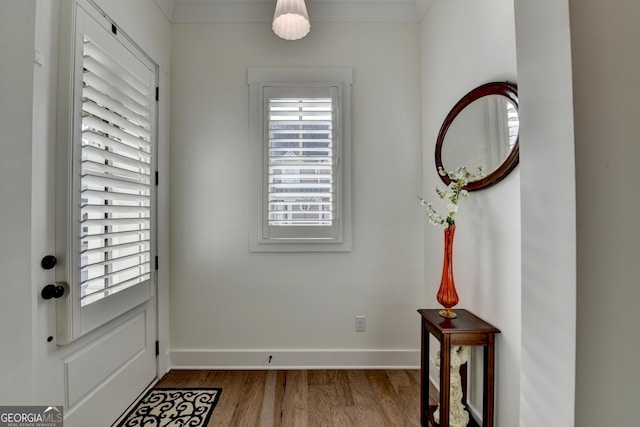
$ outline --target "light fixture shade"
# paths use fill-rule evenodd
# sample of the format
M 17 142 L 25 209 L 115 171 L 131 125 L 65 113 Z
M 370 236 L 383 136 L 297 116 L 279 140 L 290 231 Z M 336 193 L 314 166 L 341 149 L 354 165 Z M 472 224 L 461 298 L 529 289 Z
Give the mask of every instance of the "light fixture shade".
M 289 40 L 297 40 L 307 35 L 310 30 L 310 23 L 306 7 L 304 0 L 277 0 L 272 27 L 275 34 L 284 39 Z

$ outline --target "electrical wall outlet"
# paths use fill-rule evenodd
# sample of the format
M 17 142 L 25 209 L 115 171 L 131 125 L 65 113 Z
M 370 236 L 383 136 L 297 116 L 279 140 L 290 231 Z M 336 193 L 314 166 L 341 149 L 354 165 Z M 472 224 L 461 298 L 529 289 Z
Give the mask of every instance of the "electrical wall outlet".
M 365 320 L 366 320 L 365 316 L 356 316 L 355 319 L 355 331 L 358 332 L 364 332 L 366 328 L 366 324 Z

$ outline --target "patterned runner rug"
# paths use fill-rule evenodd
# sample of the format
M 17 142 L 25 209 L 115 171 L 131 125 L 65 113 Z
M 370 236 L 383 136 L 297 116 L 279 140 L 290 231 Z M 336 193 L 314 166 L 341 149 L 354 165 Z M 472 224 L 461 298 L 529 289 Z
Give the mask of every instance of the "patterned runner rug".
M 115 427 L 152 427 L 176 427 L 180 426 L 199 427 L 206 427 L 215 407 L 221 392 L 222 388 L 154 388 L 149 390 Z

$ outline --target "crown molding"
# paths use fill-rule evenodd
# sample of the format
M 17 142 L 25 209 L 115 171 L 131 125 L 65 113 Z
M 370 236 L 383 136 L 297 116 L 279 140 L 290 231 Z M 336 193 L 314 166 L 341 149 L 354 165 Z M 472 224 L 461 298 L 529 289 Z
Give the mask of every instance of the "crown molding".
M 154 0 L 157 5 L 161 10 L 167 19 L 171 24 L 172 21 L 173 11 L 175 7 L 176 1 L 177 0 Z
M 312 22 L 420 22 L 433 0 L 345 0 L 328 2 L 322 1 L 307 0 L 307 8 Z M 273 18 L 275 0 L 265 1 L 260 0 L 246 1 L 215 0 L 203 1 L 165 0 L 154 0 L 163 12 L 172 23 L 202 23 L 255 22 L 270 22 Z

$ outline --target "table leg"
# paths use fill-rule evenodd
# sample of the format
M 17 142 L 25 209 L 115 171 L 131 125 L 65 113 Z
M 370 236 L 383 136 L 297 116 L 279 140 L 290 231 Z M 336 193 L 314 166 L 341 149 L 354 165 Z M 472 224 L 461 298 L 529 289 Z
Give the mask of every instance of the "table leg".
M 420 395 L 420 422 L 422 427 L 428 427 L 428 418 L 425 412 L 429 410 L 429 393 L 430 389 L 429 384 L 429 333 L 423 322 L 421 322 L 421 372 Z
M 444 334 L 441 341 L 440 356 L 440 386 L 439 423 L 440 426 L 449 426 L 450 410 L 450 377 L 451 349 L 449 334 Z
M 494 419 L 493 421 L 494 409 L 494 383 L 495 361 L 495 357 L 494 336 L 490 334 L 487 345 L 484 348 L 484 371 L 483 390 L 484 394 L 483 417 L 483 425 L 486 427 L 493 427 Z

